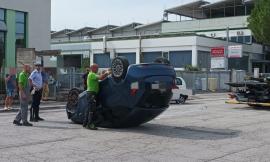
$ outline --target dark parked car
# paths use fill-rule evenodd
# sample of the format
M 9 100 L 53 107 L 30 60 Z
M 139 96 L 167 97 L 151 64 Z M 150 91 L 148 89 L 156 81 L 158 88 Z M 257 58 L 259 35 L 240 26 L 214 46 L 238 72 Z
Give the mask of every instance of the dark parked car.
M 175 79 L 176 75 L 174 69 L 166 59 L 157 59 L 155 63 L 139 64 L 129 65 L 127 60 L 123 57 L 117 57 L 112 62 L 112 76 L 111 76 L 100 82 L 100 91 L 98 99 L 100 104 L 97 107 L 96 124 L 101 127 L 107 127 L 120 128 L 137 126 L 153 119 L 162 113 L 169 107 L 169 103 L 172 96 L 172 89 L 175 85 Z M 85 109 L 90 105 L 89 98 L 86 91 L 81 93 L 78 89 L 72 89 L 68 95 L 67 112 L 68 118 L 72 120 L 73 122 L 81 124 L 83 121 Z

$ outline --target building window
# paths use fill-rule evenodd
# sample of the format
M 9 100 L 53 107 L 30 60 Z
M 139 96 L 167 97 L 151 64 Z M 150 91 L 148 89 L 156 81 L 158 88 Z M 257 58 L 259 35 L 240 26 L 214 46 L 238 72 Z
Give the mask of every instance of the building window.
M 233 42 L 237 42 L 237 37 L 230 37 L 230 40 Z
M 25 48 L 26 46 L 26 41 L 25 37 L 26 33 L 26 14 L 23 12 L 16 12 L 16 48 Z
M 3 65 L 4 67 L 5 53 L 5 32 L 0 30 L 0 67 L 2 70 Z M 5 11 L 4 9 L 0 9 L 0 21 L 4 22 L 5 24 Z
M 238 36 L 238 43 L 244 43 L 244 36 Z
M 252 44 L 251 39 L 252 39 L 251 36 L 244 36 L 244 40 L 246 44 Z
M 176 68 L 185 68 L 186 65 L 191 65 L 192 63 L 192 51 L 170 51 L 169 54 L 169 60 L 172 66 L 174 66 Z
M 5 10 L 4 9 L 0 9 L 0 21 L 5 21 Z
M 94 63 L 98 64 L 100 68 L 109 68 L 111 65 L 110 53 L 102 53 L 98 54 L 94 54 Z

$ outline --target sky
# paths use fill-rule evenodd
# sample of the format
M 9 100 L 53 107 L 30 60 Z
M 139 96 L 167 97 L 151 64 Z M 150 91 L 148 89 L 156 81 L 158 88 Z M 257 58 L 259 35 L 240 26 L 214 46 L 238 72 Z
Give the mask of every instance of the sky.
M 51 25 L 52 30 L 56 31 L 64 29 L 78 29 L 82 28 L 86 26 L 93 27 L 99 27 L 110 24 L 119 26 L 131 23 L 131 22 L 148 23 L 158 21 L 163 18 L 163 10 L 169 8 L 179 5 L 194 1 L 195 0 L 51 0 L 52 5 L 51 10 L 51 18 L 52 20 Z

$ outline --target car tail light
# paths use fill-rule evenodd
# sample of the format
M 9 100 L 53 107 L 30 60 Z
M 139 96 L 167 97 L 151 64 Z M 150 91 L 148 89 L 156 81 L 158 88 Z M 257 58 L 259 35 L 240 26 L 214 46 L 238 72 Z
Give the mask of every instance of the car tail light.
M 179 89 L 179 88 L 176 84 L 175 80 L 173 80 L 172 90 L 173 89 Z
M 138 82 L 134 82 L 132 83 L 131 84 L 131 91 L 130 92 L 131 96 L 135 96 L 139 88 L 139 83 Z

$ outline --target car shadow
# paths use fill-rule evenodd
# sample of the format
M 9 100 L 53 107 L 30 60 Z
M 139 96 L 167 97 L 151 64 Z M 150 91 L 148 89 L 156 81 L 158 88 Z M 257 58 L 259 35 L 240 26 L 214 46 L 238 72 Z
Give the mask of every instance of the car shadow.
M 109 131 L 128 132 L 132 132 L 136 133 L 143 134 L 158 136 L 172 138 L 179 138 L 195 140 L 218 140 L 225 139 L 234 138 L 238 137 L 241 132 L 241 131 L 226 129 L 216 129 L 212 128 L 200 127 L 192 126 L 180 127 L 165 125 L 148 123 L 143 125 L 139 127 L 122 129 L 105 129 L 105 131 Z

